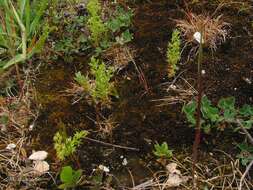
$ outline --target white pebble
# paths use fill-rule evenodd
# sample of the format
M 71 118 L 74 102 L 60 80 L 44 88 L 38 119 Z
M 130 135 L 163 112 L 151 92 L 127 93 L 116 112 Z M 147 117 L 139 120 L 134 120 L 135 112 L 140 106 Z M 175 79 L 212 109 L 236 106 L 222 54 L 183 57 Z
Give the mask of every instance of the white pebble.
M 16 148 L 16 144 L 12 143 L 8 144 L 8 146 L 7 144 L 6 149 L 11 150 L 15 148 Z

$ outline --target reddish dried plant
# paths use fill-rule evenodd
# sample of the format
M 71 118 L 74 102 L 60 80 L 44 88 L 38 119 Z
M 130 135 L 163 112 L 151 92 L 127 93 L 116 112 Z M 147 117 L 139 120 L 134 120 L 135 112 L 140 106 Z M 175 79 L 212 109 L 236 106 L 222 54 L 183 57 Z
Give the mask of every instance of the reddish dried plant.
M 210 16 L 201 15 L 197 15 L 193 13 L 186 13 L 187 17 L 186 19 L 182 20 L 176 20 L 177 24 L 177 28 L 178 26 L 182 32 L 182 34 L 186 39 L 189 43 L 194 41 L 194 37 L 193 37 L 196 32 L 202 33 L 203 39 L 202 37 L 202 41 L 204 45 L 211 48 L 212 49 L 216 50 L 218 44 L 220 44 L 224 42 L 225 41 L 228 34 L 228 30 L 227 29 L 229 28 L 230 24 L 226 22 L 224 22 L 221 15 L 215 18 L 213 18 Z

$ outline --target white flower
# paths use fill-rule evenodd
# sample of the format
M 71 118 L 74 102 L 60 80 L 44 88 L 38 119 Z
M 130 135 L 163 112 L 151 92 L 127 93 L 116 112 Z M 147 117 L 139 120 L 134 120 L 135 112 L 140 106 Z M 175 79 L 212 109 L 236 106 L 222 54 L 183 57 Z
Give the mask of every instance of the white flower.
M 16 144 L 12 143 L 8 144 L 8 146 L 7 144 L 6 149 L 11 150 L 15 148 L 16 148 Z
M 28 159 L 32 160 L 41 161 L 45 160 L 47 157 L 48 153 L 45 151 L 39 151 L 32 153 L 29 157 Z
M 124 158 L 122 162 L 122 165 L 125 166 L 129 163 L 128 162 L 126 158 Z
M 201 39 L 201 33 L 199 32 L 195 32 L 193 36 L 195 40 L 199 43 L 200 43 Z M 204 44 L 204 40 L 202 36 L 202 44 Z
M 107 167 L 103 165 L 99 165 L 99 169 L 107 173 L 110 172 L 110 171 L 109 167 Z

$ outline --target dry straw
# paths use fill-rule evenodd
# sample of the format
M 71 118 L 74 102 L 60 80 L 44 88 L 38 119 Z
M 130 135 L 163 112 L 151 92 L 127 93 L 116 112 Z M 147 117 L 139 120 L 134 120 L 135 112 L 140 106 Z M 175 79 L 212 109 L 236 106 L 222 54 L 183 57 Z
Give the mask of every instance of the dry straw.
M 187 18 L 183 20 L 176 20 L 177 24 L 177 28 L 178 26 L 182 32 L 182 34 L 186 39 L 189 43 L 194 41 L 194 34 L 197 32 L 201 33 L 202 32 L 203 39 L 202 39 L 204 46 L 210 47 L 211 49 L 216 50 L 218 44 L 220 44 L 224 42 L 225 41 L 228 34 L 228 30 L 227 30 L 230 25 L 229 23 L 223 21 L 222 16 L 222 15 L 219 16 L 215 18 L 210 17 L 212 16 L 201 15 L 197 15 L 193 13 L 186 13 Z

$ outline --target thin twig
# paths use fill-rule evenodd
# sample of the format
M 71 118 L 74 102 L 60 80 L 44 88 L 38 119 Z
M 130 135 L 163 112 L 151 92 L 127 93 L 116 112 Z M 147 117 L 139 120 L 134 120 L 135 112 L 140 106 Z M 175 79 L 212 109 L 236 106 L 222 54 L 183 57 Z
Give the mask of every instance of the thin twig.
M 119 145 L 112 144 L 110 143 L 104 142 L 90 138 L 86 137 L 84 139 L 94 142 L 107 146 L 112 146 L 112 147 L 124 149 L 129 150 L 136 151 L 140 151 L 140 149 L 136 148 L 123 146 Z
M 237 119 L 237 123 L 238 123 L 240 128 L 245 134 L 252 145 L 253 145 L 253 138 L 249 132 L 248 133 L 247 128 L 246 130 L 242 124 L 239 119 Z
M 253 164 L 253 159 L 247 167 L 240 180 L 240 185 L 238 190 L 241 190 L 242 188 L 243 182 L 246 176 L 251 168 Z

